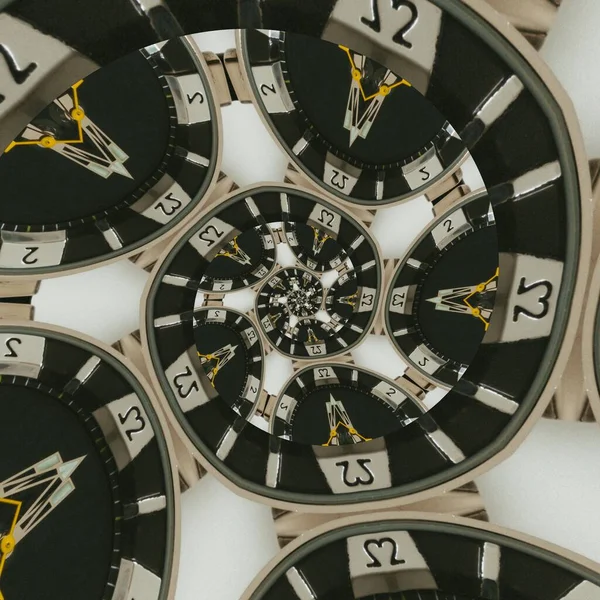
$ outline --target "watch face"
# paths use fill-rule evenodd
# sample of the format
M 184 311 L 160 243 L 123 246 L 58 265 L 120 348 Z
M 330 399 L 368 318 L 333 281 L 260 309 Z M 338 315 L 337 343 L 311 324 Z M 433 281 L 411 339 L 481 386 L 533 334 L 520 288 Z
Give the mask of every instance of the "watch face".
M 455 168 L 458 161 L 467 157 L 466 146 L 438 108 L 423 96 L 401 72 L 392 71 L 371 58 L 341 45 L 332 44 L 310 37 L 275 31 L 247 31 L 242 37 L 242 52 L 252 90 L 258 106 L 295 163 L 322 187 L 344 200 L 369 205 L 381 205 L 414 196 Z
M 585 178 L 578 170 L 569 129 L 570 116 L 550 92 L 552 87 L 511 44 L 459 2 L 415 2 L 414 26 L 401 31 L 406 7 L 378 8 L 356 20 L 358 10 L 339 0 L 319 34 L 349 44 L 341 47 L 281 33 L 274 25 L 242 38 L 242 59 L 265 123 L 294 158 L 296 168 L 318 181 L 325 194 L 290 185 L 261 184 L 214 201 L 159 262 L 144 300 L 148 368 L 165 397 L 173 424 L 195 450 L 195 456 L 253 499 L 291 509 L 332 506 L 345 510 L 362 503 L 373 509 L 392 499 L 405 503 L 491 465 L 501 451 L 510 452 L 548 399 L 547 384 L 557 361 L 575 291 L 573 273 L 577 272 Z M 196 336 L 195 314 L 200 310 L 232 310 L 260 340 L 250 360 L 237 333 L 228 332 L 216 345 L 207 330 Z M 411 227 L 412 207 L 422 211 L 424 225 Z M 249 371 L 252 359 L 263 368 Z M 360 53 L 372 50 L 375 61 Z
M 376 373 L 350 366 L 320 363 L 316 366 L 305 368 L 286 385 L 280 395 L 271 416 L 270 430 L 274 435 L 299 443 L 324 446 L 336 446 L 366 442 L 389 434 L 422 416 L 421 402 L 398 383 L 387 380 Z
M 24 270 L 37 274 L 68 269 L 104 260 L 133 250 L 158 238 L 198 206 L 211 182 L 216 168 L 218 128 L 214 105 L 199 58 L 190 42 L 182 38 L 130 54 L 78 81 L 35 116 L 0 156 L 0 179 L 4 188 L 0 203 L 0 272 L 14 273 Z
M 392 277 L 386 300 L 386 322 L 389 333 L 403 358 L 423 375 L 448 386 L 454 385 L 473 361 L 492 320 L 499 275 L 497 234 L 494 214 L 486 194 L 463 202 L 435 221 L 407 252 Z
M 480 525 L 473 527 L 467 520 L 451 523 L 432 520 L 409 520 L 398 513 L 378 520 L 364 521 L 365 517 L 335 522 L 327 531 L 314 534 L 278 556 L 267 573 L 254 581 L 243 596 L 243 600 L 296 600 L 304 597 L 319 600 L 480 600 L 492 598 L 518 598 L 522 600 L 568 600 L 579 597 L 592 599 L 600 595 L 600 577 L 598 573 L 558 553 L 558 549 L 547 549 L 515 537 L 508 531 L 498 533 Z
M 256 326 L 244 315 L 230 309 L 215 308 L 213 309 L 199 309 L 194 312 L 194 328 L 195 350 L 204 374 L 203 383 L 208 392 L 220 397 L 240 415 L 248 416 L 257 398 L 261 386 L 263 349 Z M 181 391 L 184 396 L 195 390 L 188 388 L 188 392 L 182 386 Z
M 27 600 L 48 597 L 48 589 L 60 589 L 63 597 L 110 600 L 140 593 L 153 600 L 165 599 L 169 591 L 175 532 L 173 476 L 163 434 L 154 411 L 141 386 L 125 368 L 97 347 L 39 328 L 1 326 L 0 335 L 2 372 L 0 400 L 0 412 L 6 444 L 13 449 L 0 459 L 0 593 L 5 600 L 16 598 Z M 39 576 L 30 577 L 33 564 Z

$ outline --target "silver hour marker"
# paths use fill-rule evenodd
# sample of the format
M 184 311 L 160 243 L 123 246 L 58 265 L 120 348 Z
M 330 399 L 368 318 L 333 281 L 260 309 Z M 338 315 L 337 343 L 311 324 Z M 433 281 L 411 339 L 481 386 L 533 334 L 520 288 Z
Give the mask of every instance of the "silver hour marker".
M 495 90 L 486 100 L 476 113 L 476 117 L 488 128 L 499 119 L 519 96 L 524 88 L 522 83 L 514 74 Z
M 292 150 L 293 154 L 297 156 L 300 156 L 309 145 L 309 141 L 306 137 L 306 133 L 305 136 L 301 137 L 296 143 L 293 147 Z
M 560 178 L 562 173 L 559 161 L 554 162 L 548 163 L 523 175 L 512 182 L 513 188 L 513 199 L 518 200 L 523 196 L 543 187 Z
M 309 583 L 302 573 L 294 567 L 291 567 L 286 573 L 286 577 L 291 585 L 299 600 L 317 600 L 317 598 Z

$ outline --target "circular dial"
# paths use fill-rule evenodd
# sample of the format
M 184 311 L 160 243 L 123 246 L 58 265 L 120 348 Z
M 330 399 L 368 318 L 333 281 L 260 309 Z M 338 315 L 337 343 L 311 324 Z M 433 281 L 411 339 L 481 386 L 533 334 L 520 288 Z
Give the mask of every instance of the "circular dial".
M 467 519 L 457 523 L 453 517 L 409 517 L 399 512 L 377 516 L 377 512 L 332 523 L 317 533 L 305 534 L 279 555 L 267 572 L 253 582 L 242 598 L 246 600 L 271 600 L 295 597 L 297 589 L 309 589 L 314 600 L 476 600 L 513 597 L 516 589 L 521 600 L 551 599 L 564 600 L 566 589 L 571 593 L 583 593 L 586 598 L 600 590 L 600 578 L 597 572 L 556 550 L 541 547 L 508 531 L 489 530 L 485 524 Z
M 230 291 L 254 285 L 266 276 L 275 265 L 275 242 L 271 230 L 267 225 L 261 224 L 232 237 L 228 236 L 226 244 L 219 244 L 219 249 L 213 253 L 211 262 L 203 276 L 202 284 L 210 288 L 214 291 Z
M 499 273 L 497 240 L 494 216 L 487 196 L 478 196 L 463 203 L 457 208 L 435 221 L 429 229 L 408 252 L 393 276 L 386 301 L 388 330 L 402 356 L 427 377 L 450 386 L 455 384 L 473 360 L 490 325 L 495 302 Z
M 151 581 L 156 593 L 168 594 L 175 528 L 174 485 L 166 443 L 155 412 L 140 383 L 113 356 L 86 342 L 42 328 L 1 326 L 0 333 L 2 376 L 0 383 L 0 415 L 6 447 L 11 449 L 0 462 L 0 596 L 27 600 L 48 597 L 48 589 L 60 589 L 64 597 L 112 600 L 116 594 L 128 596 L 130 588 Z M 135 576 L 123 580 L 121 573 L 135 568 Z M 31 577 L 32 564 L 39 576 Z
M 122 554 L 121 522 L 123 514 L 115 462 L 103 433 L 91 417 L 69 406 L 70 397 L 59 399 L 61 391 L 39 385 L 32 378 L 3 378 L 0 405 L 5 443 L 16 452 L 0 466 L 0 589 L 4 597 L 34 598 L 45 596 L 52 581 L 59 583 L 66 597 L 111 598 Z M 34 563 L 39 577 L 29 576 Z
M 294 355 L 312 355 L 323 351 L 323 341 L 336 333 L 325 319 L 329 319 L 326 314 L 319 320 L 317 316 L 323 304 L 323 288 L 319 279 L 308 271 L 298 268 L 289 268 L 278 271 L 260 288 L 256 301 L 256 311 L 264 333 L 269 338 L 273 345 L 283 352 Z
M 0 200 L 0 224 L 3 234 L 0 262 L 7 269 L 61 269 L 77 263 L 95 261 L 131 250 L 158 237 L 182 219 L 200 202 L 211 183 L 217 162 L 217 124 L 204 73 L 191 42 L 175 38 L 159 48 L 152 47 L 129 54 L 72 85 L 31 120 L 0 156 L 0 175 L 4 191 Z M 21 233 L 27 233 L 25 242 Z
M 365 442 L 391 433 L 413 421 L 422 413 L 418 402 L 399 384 L 383 379 L 375 373 L 355 367 L 319 363 L 300 372 L 284 387 L 270 417 L 270 430 L 274 435 L 299 443 L 326 446 L 337 446 Z
M 175 149 L 176 109 L 174 100 L 164 75 L 158 69 L 152 56 L 137 51 L 76 83 L 34 118 L 6 149 L 0 163 L 0 176 L 6 191 L 0 202 L 0 215 L 4 225 L 22 231 L 28 226 L 38 230 L 46 230 L 74 222 L 91 222 L 134 202 L 145 192 L 144 186 L 149 179 L 161 177 Z
M 441 112 L 400 73 L 394 72 L 372 59 L 348 48 L 301 35 L 274 31 L 267 33 L 247 31 L 243 37 L 243 49 L 246 66 L 258 105 L 272 123 L 274 130 L 295 162 L 323 187 L 346 200 L 367 204 L 384 204 L 414 195 L 449 171 L 466 152 L 465 146 Z
M 198 309 L 194 314 L 194 336 L 197 354 L 203 372 L 213 390 L 232 408 L 239 414 L 245 417 L 250 413 L 258 396 L 261 385 L 263 352 L 258 333 L 251 321 L 241 313 L 226 308 L 213 308 L 209 309 Z
M 323 199 L 294 190 L 290 192 L 259 191 L 251 196 L 244 194 L 216 209 L 203 219 L 197 231 L 190 240 L 195 253 L 188 258 L 197 264 L 199 254 L 202 262 L 194 272 L 193 283 L 203 295 L 217 298 L 229 292 L 251 288 L 257 291 L 255 306 L 261 329 L 276 350 L 284 355 L 302 358 L 321 358 L 347 351 L 363 338 L 374 318 L 379 298 L 380 260 L 376 246 L 365 227 L 347 212 Z M 324 301 L 327 294 L 321 279 L 325 277 L 337 277 L 337 286 L 346 290 L 345 281 L 352 281 L 353 304 L 338 321 Z M 307 250 L 305 232 L 313 239 L 319 239 L 319 243 Z M 244 275 L 233 277 L 232 270 L 243 269 Z M 282 262 L 291 262 L 297 266 L 282 268 Z

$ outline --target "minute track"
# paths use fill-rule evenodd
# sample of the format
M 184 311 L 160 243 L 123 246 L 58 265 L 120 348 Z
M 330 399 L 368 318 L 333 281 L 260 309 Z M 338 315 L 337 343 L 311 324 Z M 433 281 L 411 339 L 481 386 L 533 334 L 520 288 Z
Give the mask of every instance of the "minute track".
M 345 201 L 373 206 L 387 204 L 411 197 L 453 171 L 468 157 L 465 147 L 455 130 L 435 108 L 399 74 L 386 70 L 379 64 L 348 48 L 288 33 L 263 31 L 245 33 L 240 39 L 239 50 L 257 105 L 296 165 L 330 193 Z M 329 98 L 326 106 L 322 98 Z
M 201 59 L 192 44 L 183 38 L 133 53 L 72 85 L 37 115 L 7 147 L 0 159 L 0 171 L 7 190 L 0 211 L 0 270 L 9 273 L 43 274 L 51 270 L 65 271 L 132 252 L 157 240 L 198 207 L 217 173 L 219 120 Z M 34 170 L 38 177 L 28 176 Z
M 0 339 L 2 371 L 0 408 L 7 442 L 20 450 L 4 460 L 0 475 L 0 546 L 3 555 L 0 589 L 4 597 L 37 598 L 57 586 L 70 595 L 85 594 L 105 600 L 112 600 L 115 593 L 126 595 L 145 589 L 150 598 L 158 600 L 163 590 L 169 587 L 172 540 L 175 534 L 174 479 L 158 419 L 142 386 L 116 358 L 105 350 L 66 332 L 36 325 L 12 324 L 4 320 L 0 326 Z M 7 537 L 2 509 L 10 501 L 20 502 L 19 514 L 11 535 L 15 542 L 11 551 L 5 553 Z M 34 560 L 39 570 L 50 569 L 44 577 L 32 578 L 25 576 Z M 22 444 L 22 435 L 27 436 L 28 444 Z M 54 548 L 49 553 L 46 541 Z
M 458 2 L 443 4 L 418 0 L 419 10 L 426 6 L 438 16 L 426 22 L 436 25 L 423 35 L 411 39 L 426 77 L 416 87 L 432 100 L 465 141 L 482 174 L 496 218 L 500 264 L 498 295 L 508 300 L 495 307 L 485 340 L 458 384 L 442 402 L 426 397 L 429 420 L 423 419 L 424 428 L 408 426 L 383 438 L 354 445 L 360 450 L 350 459 L 348 454 L 322 453 L 332 448 L 301 448 L 271 438 L 206 400 L 194 408 L 197 413 L 193 428 L 182 418 L 177 421 L 191 440 L 198 456 L 222 472 L 234 488 L 262 501 L 280 506 L 354 504 L 368 497 L 374 504 L 395 497 L 407 502 L 413 494 L 430 490 L 432 485 L 445 485 L 479 465 L 490 465 L 500 444 L 507 451 L 516 445 L 515 433 L 532 422 L 541 410 L 537 401 L 550 377 L 565 330 L 564 318 L 575 289 L 562 273 L 574 272 L 579 259 L 576 249 L 582 224 L 579 191 L 586 192 L 587 181 L 583 170 L 575 177 L 578 154 L 568 153 L 553 128 L 558 122 L 571 121 L 571 114 L 546 92 L 554 85 L 539 86 L 540 73 L 510 50 L 516 40 L 485 37 L 487 13 L 476 23 L 467 19 L 467 8 Z M 175 360 L 178 340 L 189 341 L 179 328 L 197 295 L 191 290 L 198 274 L 184 267 L 187 260 L 198 260 L 198 252 L 183 245 L 155 278 L 146 301 L 148 345 L 152 370 L 168 398 L 171 392 L 165 368 Z M 428 304 L 456 308 L 456 291 L 449 285 L 427 295 Z M 327 25 L 329 31 L 350 20 L 349 4 L 341 0 Z M 334 308 L 338 316 L 355 293 L 351 283 L 342 293 L 336 287 L 330 297 L 344 300 Z M 229 301 L 216 290 L 207 290 L 208 301 L 217 305 Z M 420 373 L 415 371 L 406 375 L 426 389 Z M 409 50 L 399 49 L 395 56 L 411 62 Z M 535 217 L 541 211 L 548 217 L 543 228 Z M 480 310 L 487 311 L 488 299 L 482 294 Z M 381 331 L 381 321 L 373 320 L 374 331 Z M 491 282 L 493 272 L 476 284 Z M 483 74 L 480 78 L 468 78 L 473 71 Z M 449 209 L 440 202 L 435 212 Z M 210 422 L 214 426 L 210 431 L 201 424 Z M 363 26 L 353 22 L 354 34 Z M 377 39 L 387 43 L 388 32 Z M 419 461 L 406 460 L 406 456 L 418 456 Z M 458 63 L 451 58 L 458 52 L 461 58 Z M 339 280 L 347 273 L 336 269 Z M 422 260 L 423 270 L 432 266 Z
M 466 198 L 433 222 L 409 249 L 392 276 L 388 287 L 385 312 L 386 328 L 401 356 L 425 377 L 444 386 L 450 387 L 458 381 L 472 361 L 489 327 L 494 308 L 499 271 L 495 218 L 487 194 L 476 193 Z

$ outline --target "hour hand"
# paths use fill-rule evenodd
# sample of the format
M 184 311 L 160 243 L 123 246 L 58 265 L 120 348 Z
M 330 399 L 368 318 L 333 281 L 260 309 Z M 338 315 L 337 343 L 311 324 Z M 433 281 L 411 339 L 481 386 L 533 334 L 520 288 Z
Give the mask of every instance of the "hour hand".
M 357 80 L 353 78 L 350 88 L 344 123 L 344 128 L 350 131 L 350 145 L 351 147 L 358 137 L 359 133 L 358 127 L 359 123 L 359 116 L 361 95 L 360 84 Z

